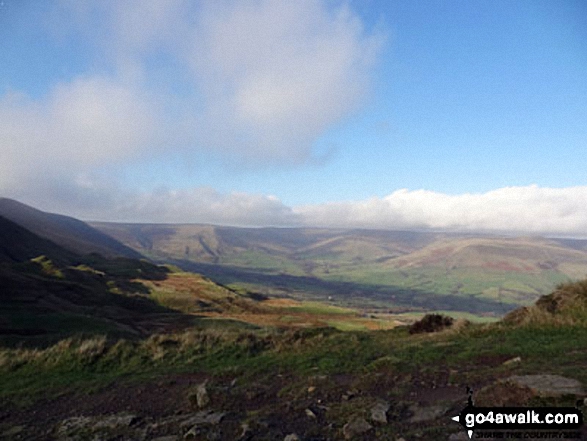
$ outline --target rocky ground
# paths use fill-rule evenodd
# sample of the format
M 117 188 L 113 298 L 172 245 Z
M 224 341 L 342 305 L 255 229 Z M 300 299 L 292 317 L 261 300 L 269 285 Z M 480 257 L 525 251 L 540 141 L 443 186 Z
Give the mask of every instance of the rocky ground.
M 428 377 L 390 376 L 370 378 L 350 375 L 296 377 L 280 376 L 258 382 L 228 377 L 211 378 L 196 374 L 173 375 L 147 382 L 116 383 L 102 390 L 88 394 L 68 394 L 37 402 L 31 406 L 18 407 L 4 403 L 0 412 L 0 435 L 2 439 L 29 440 L 262 440 L 294 441 L 299 440 L 446 440 L 466 439 L 462 428 L 450 419 L 463 409 L 467 401 L 466 389 L 461 385 L 450 384 L 447 372 Z M 543 375 L 510 376 L 485 386 L 479 385 L 478 405 L 523 405 L 538 397 L 558 398 L 583 397 L 582 385 L 575 380 L 559 376 Z

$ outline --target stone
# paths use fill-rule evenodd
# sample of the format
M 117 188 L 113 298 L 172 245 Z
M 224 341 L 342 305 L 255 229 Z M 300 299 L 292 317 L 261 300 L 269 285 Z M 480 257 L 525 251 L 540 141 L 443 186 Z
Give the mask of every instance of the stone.
M 113 415 L 105 417 L 95 422 L 94 429 L 114 429 L 122 427 L 127 427 L 131 425 L 137 419 L 136 416 L 128 414 L 121 415 Z
M 410 406 L 410 411 L 412 412 L 412 416 L 408 422 L 413 423 L 422 422 L 434 420 L 438 418 L 444 414 L 447 410 L 446 406 L 436 405 L 426 407 L 422 407 L 415 405 Z
M 372 426 L 363 418 L 358 417 L 354 419 L 348 423 L 343 426 L 343 434 L 346 439 L 351 439 L 357 436 L 365 433 L 372 429 Z
M 461 431 L 461 432 L 451 434 L 448 439 L 448 441 L 468 441 L 470 440 L 467 433 L 465 431 Z
M 382 424 L 387 424 L 388 420 L 387 419 L 387 412 L 390 407 L 390 403 L 383 401 L 378 401 L 370 410 L 370 417 L 372 421 Z
M 184 434 L 184 440 L 194 440 L 198 439 L 198 438 L 201 433 L 201 428 L 197 426 L 194 426 L 188 431 Z
M 295 434 L 290 434 L 285 437 L 284 440 L 285 441 L 301 441 L 301 440 L 298 435 L 294 433 Z
M 520 386 L 529 388 L 534 393 L 539 396 L 552 397 L 556 397 L 566 395 L 584 395 L 584 391 L 581 383 L 577 380 L 558 375 L 542 374 L 537 375 L 528 375 L 512 376 L 503 381 Z
M 239 439 L 238 437 L 238 441 L 247 441 L 251 440 L 253 436 L 253 432 L 250 427 L 248 423 L 245 422 L 241 424 L 241 433 Z
M 503 366 L 507 366 L 516 364 L 521 363 L 522 359 L 520 356 L 518 356 L 513 358 L 512 358 L 502 363 Z
M 187 416 L 182 417 L 182 420 L 180 424 L 180 428 L 185 428 L 200 425 L 215 425 L 219 424 L 225 415 L 225 412 L 220 412 L 202 411 L 195 414 Z
M 81 433 L 85 436 L 93 435 L 94 438 L 98 439 L 103 438 L 105 434 L 116 433 L 120 434 L 128 432 L 130 427 L 138 418 L 134 415 L 124 413 L 111 415 L 89 417 L 83 416 L 72 417 L 62 421 L 56 426 L 56 435 L 58 439 L 63 439 L 67 440 L 79 438 Z
M 196 389 L 196 403 L 199 408 L 203 408 L 209 405 L 210 404 L 210 400 L 206 385 L 207 385 L 207 381 L 205 381 L 197 386 Z

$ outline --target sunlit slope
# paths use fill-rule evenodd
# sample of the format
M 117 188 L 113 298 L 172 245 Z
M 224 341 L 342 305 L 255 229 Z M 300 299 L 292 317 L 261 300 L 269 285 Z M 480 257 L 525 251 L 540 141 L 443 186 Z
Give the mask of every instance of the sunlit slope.
M 129 224 L 101 223 L 95 222 L 93 226 L 138 251 L 155 256 L 189 260 L 197 262 L 218 263 L 257 268 L 277 269 L 282 265 L 291 270 L 293 266 L 308 273 L 305 263 L 312 262 L 356 263 L 362 261 L 382 261 L 394 258 L 416 250 L 430 243 L 442 235 L 430 233 L 397 232 L 358 230 L 341 230 L 294 228 L 238 228 L 191 224 Z
M 371 297 L 377 305 L 413 308 L 439 306 L 430 296 L 441 295 L 455 308 L 454 296 L 466 297 L 463 311 L 480 311 L 474 304 L 478 299 L 493 302 L 495 311 L 528 304 L 550 291 L 558 284 L 587 276 L 587 241 L 518 237 L 503 237 L 439 233 L 291 228 L 236 228 L 205 225 L 163 225 L 93 224 L 99 229 L 138 251 L 156 259 L 169 260 L 190 270 L 201 272 L 223 283 L 237 284 L 241 281 L 251 288 L 273 293 L 304 290 L 316 298 L 331 296 L 338 300 L 357 304 Z M 194 266 L 189 263 L 222 265 L 220 267 Z M 409 298 L 425 298 L 426 302 L 412 302 Z M 345 283 L 343 291 L 339 283 Z M 493 307 L 485 305 L 482 310 Z M 286 278 L 293 275 L 296 280 Z
M 353 281 L 378 285 L 389 285 L 445 295 L 458 295 L 495 300 L 501 303 L 525 305 L 532 303 L 540 296 L 550 292 L 557 284 L 587 276 L 587 255 L 584 251 L 567 247 L 558 241 L 536 238 L 484 238 L 444 238 L 416 251 L 378 264 L 362 265 L 331 271 L 325 277 L 336 280 Z
M 556 270 L 571 277 L 586 275 L 575 273 L 582 267 L 587 271 L 587 254 L 583 251 L 566 248 L 556 242 L 543 239 L 525 238 L 469 238 L 454 240 L 440 240 L 424 248 L 389 262 L 390 267 L 397 268 L 438 267 L 448 270 L 465 267 L 526 273 L 531 272 L 537 273 L 544 270 Z
M 365 317 L 356 310 L 338 307 L 330 304 L 314 302 L 303 302 L 290 299 L 274 299 L 245 291 L 237 292 L 217 284 L 201 275 L 183 272 L 175 272 L 167 275 L 165 279 L 142 282 L 150 289 L 150 297 L 165 307 L 193 315 L 200 318 L 194 322 L 196 326 L 217 327 L 225 326 L 227 320 L 259 326 L 267 326 L 281 328 L 290 328 L 331 326 L 343 330 L 389 329 L 400 323 L 391 317 Z

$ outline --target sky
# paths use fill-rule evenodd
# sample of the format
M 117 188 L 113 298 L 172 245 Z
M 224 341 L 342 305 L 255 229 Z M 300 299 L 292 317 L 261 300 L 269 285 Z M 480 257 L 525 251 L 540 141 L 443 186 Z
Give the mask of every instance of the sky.
M 287 226 L 437 230 L 532 235 L 587 237 L 587 4 L 582 0 L 347 0 L 209 0 L 47 0 L 0 0 L 0 194 L 45 210 L 99 221 L 206 223 L 241 226 Z

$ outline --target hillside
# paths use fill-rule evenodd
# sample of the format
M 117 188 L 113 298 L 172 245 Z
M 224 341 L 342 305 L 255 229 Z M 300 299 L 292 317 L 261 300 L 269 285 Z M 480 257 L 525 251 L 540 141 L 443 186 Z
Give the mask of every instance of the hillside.
M 7 439 L 138 439 L 183 440 L 187 439 L 244 440 L 411 440 L 428 441 L 468 439 L 462 426 L 452 420 L 466 407 L 470 389 L 476 407 L 577 407 L 585 413 L 584 394 L 587 377 L 585 286 L 585 282 L 561 286 L 556 292 L 539 300 L 535 306 L 555 319 L 512 320 L 480 325 L 444 319 L 448 327 L 413 334 L 418 325 L 377 331 L 339 331 L 316 322 L 293 328 L 245 324 L 225 319 L 236 313 L 252 312 L 247 301 L 225 308 L 226 317 L 196 321 L 193 327 L 184 332 L 165 332 L 141 340 L 111 339 L 109 335 L 63 340 L 45 349 L 0 348 L 0 436 Z M 218 288 L 205 294 L 202 290 L 207 281 L 177 272 L 174 279 L 153 282 L 169 301 L 189 294 L 217 308 L 235 295 Z M 556 437 L 587 439 L 587 427 L 553 432 Z M 494 439 L 487 432 L 475 431 L 476 438 Z M 270 315 L 270 305 L 260 306 L 257 313 Z M 574 320 L 559 320 L 556 315 L 574 314 Z M 560 299 L 565 307 L 550 307 Z M 538 438 L 523 436 L 527 439 L 544 439 L 544 430 Z
M 560 283 L 578 279 L 587 275 L 587 241 L 582 240 L 462 235 L 445 233 L 310 229 L 306 228 L 239 228 L 204 225 L 170 225 L 93 223 L 94 227 L 124 243 L 128 246 L 160 262 L 172 262 L 187 270 L 199 272 L 222 283 L 246 288 L 273 295 L 322 300 L 330 298 L 342 304 L 399 310 L 457 310 L 486 314 L 500 315 L 518 306 L 530 304 Z
M 0 215 L 43 238 L 51 241 L 72 252 L 79 254 L 97 253 L 107 257 L 120 256 L 135 258 L 142 257 L 139 253 L 122 244 L 111 237 L 91 227 L 87 224 L 75 218 L 51 213 L 47 213 L 11 199 L 0 198 Z
M 196 262 L 230 264 L 260 268 L 278 268 L 280 263 L 287 267 L 289 261 L 301 266 L 300 261 L 310 261 L 324 258 L 347 262 L 362 259 L 375 260 L 392 258 L 415 250 L 433 241 L 438 235 L 430 233 L 397 232 L 358 230 L 341 230 L 294 228 L 241 228 L 191 224 L 123 224 L 96 222 L 90 224 L 99 230 L 113 237 L 137 251 L 161 258 L 180 258 Z
M 35 234 L 7 219 L 0 217 L 0 343 L 44 345 L 69 335 L 106 333 L 129 337 L 143 336 L 151 332 L 167 329 L 177 329 L 186 324 L 186 317 L 176 311 L 162 306 L 149 297 L 149 289 L 143 284 L 150 280 L 164 280 L 169 270 L 144 261 L 120 257 L 107 259 L 96 254 L 81 256 Z
M 54 261 L 63 262 L 71 262 L 75 257 L 74 253 L 68 251 L 54 243 L 46 239 L 41 238 L 22 227 L 0 216 L 0 262 L 21 262 L 43 255 L 47 256 Z
M 372 296 L 394 295 L 393 301 L 421 307 L 451 305 L 454 318 L 405 314 L 359 310 L 299 299 L 272 298 L 256 292 L 222 286 L 205 277 L 135 259 L 76 255 L 10 221 L 0 217 L 0 439 L 190 439 L 243 440 L 253 439 L 380 440 L 414 439 L 424 441 L 456 439 L 464 432 L 451 418 L 465 408 L 468 386 L 473 388 L 478 406 L 573 406 L 583 398 L 587 377 L 587 297 L 586 282 L 564 283 L 535 303 L 509 313 L 503 321 L 477 325 L 462 318 L 462 305 L 475 298 L 471 308 L 499 306 L 488 299 L 463 293 L 424 296 L 414 290 L 383 291 L 375 285 L 342 282 L 343 277 L 376 279 L 377 273 L 414 275 L 435 267 L 444 280 L 454 280 L 459 270 L 472 275 L 478 269 L 525 274 L 537 284 L 547 267 L 553 272 L 570 261 L 580 264 L 582 253 L 576 241 L 573 248 L 546 239 L 428 236 L 424 239 L 399 233 L 395 249 L 375 233 L 359 234 L 327 231 L 259 232 L 257 237 L 225 234 L 215 250 L 246 249 L 247 243 L 263 243 L 262 252 L 320 255 L 324 250 L 340 252 L 320 278 L 256 272 L 242 265 L 240 277 L 275 277 L 285 285 L 335 288 L 337 293 L 361 287 Z M 359 254 L 377 251 L 401 256 L 346 263 L 352 251 Z M 190 262 L 219 270 L 235 271 L 236 266 Z M 500 258 L 509 266 L 493 269 L 486 266 Z

